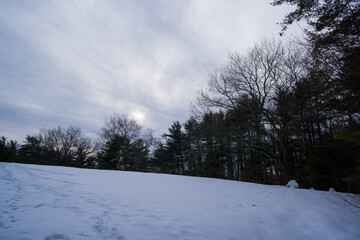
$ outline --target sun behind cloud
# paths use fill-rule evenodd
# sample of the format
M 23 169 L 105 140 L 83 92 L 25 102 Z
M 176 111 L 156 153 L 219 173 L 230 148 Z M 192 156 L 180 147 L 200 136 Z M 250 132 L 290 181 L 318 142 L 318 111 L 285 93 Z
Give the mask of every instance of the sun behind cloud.
M 131 117 L 134 118 L 135 121 L 141 124 L 144 124 L 146 116 L 144 112 L 137 110 L 135 112 L 134 110 L 131 114 Z

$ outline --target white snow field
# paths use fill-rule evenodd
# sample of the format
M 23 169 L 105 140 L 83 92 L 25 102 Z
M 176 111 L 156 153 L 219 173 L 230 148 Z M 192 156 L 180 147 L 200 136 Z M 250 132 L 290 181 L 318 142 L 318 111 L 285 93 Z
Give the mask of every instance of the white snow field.
M 360 212 L 350 207 L 343 206 L 336 194 L 330 192 L 288 188 L 283 186 L 273 186 L 216 179 L 131 172 L 79 169 L 74 168 L 6 163 L 0 163 L 0 240 L 7 240 L 53 240 L 57 239 L 76 240 L 82 239 L 155 240 L 187 239 L 192 240 L 238 240 L 265 239 L 269 240 L 324 239 L 345 240 L 360 239 Z

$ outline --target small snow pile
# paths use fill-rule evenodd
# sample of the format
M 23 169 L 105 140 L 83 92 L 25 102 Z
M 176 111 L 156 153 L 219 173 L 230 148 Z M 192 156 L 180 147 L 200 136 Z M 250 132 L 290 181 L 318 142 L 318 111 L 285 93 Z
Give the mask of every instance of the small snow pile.
M 331 193 L 335 193 L 335 192 L 334 188 L 330 188 L 329 191 Z
M 298 183 L 294 180 L 290 180 L 287 184 L 286 187 L 293 188 L 299 188 L 299 187 Z
M 310 188 L 309 190 L 314 190 L 314 188 Z

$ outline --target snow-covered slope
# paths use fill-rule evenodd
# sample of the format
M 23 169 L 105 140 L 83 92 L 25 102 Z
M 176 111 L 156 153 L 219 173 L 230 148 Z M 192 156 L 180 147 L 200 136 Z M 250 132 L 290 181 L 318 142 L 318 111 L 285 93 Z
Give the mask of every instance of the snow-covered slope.
M 147 239 L 191 239 L 195 240 L 250 239 L 360 239 L 360 213 L 351 208 L 336 203 L 340 201 L 335 193 L 298 189 L 292 189 L 281 186 L 272 186 L 214 179 L 129 172 L 93 170 L 59 167 L 0 163 L 0 239 L 44 240 L 59 239 L 136 239 L 140 240 Z

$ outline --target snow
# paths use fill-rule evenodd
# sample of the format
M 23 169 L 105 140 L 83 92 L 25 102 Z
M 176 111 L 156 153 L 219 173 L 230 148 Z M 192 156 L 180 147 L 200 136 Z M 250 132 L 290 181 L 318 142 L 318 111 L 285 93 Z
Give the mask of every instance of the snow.
M 299 188 L 299 187 L 298 183 L 294 180 L 290 180 L 287 184 L 286 187 L 293 188 Z
M 144 173 L 82 169 L 62 167 L 0 163 L 0 239 L 29 240 L 51 240 L 60 239 L 64 240 L 105 239 L 127 240 L 184 239 L 192 240 L 245 239 L 355 239 L 360 239 L 360 213 L 353 208 L 343 205 L 337 196 L 326 191 L 298 189 L 215 179 Z

